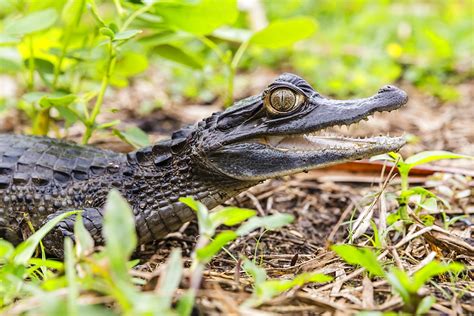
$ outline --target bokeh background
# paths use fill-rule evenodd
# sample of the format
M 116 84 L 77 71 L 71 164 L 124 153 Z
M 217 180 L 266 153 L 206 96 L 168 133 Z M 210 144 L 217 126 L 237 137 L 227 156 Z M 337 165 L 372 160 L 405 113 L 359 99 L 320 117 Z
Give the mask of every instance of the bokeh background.
M 393 83 L 400 85 L 409 92 L 411 100 L 406 110 L 389 118 L 384 116 L 361 129 L 352 128 L 349 133 L 376 132 L 406 132 L 413 144 L 412 152 L 422 149 L 447 149 L 473 154 L 472 97 L 474 34 L 474 2 L 470 0 L 379 1 L 365 0 L 287 0 L 283 1 L 259 0 L 148 1 L 142 0 L 92 1 L 88 0 L 60 1 L 22 1 L 0 0 L 0 131 L 28 133 L 80 139 L 88 125 L 93 142 L 114 143 L 109 136 L 113 133 L 133 146 L 143 145 L 167 135 L 174 129 L 199 119 L 230 104 L 234 100 L 258 93 L 279 73 L 289 71 L 300 75 L 309 81 L 321 94 L 338 98 L 362 97 L 374 93 L 382 84 Z M 95 105 L 99 107 L 97 118 L 92 113 Z

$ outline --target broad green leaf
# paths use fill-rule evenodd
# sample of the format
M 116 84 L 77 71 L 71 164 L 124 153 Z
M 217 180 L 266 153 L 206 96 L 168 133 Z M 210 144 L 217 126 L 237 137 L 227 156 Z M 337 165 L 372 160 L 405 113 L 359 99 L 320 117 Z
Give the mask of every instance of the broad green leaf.
M 85 0 L 67 0 L 66 4 L 65 4 L 61 13 L 61 20 L 68 28 L 75 27 L 77 24 L 77 19 L 80 18 L 80 17 L 85 6 Z
M 72 103 L 76 100 L 76 96 L 72 94 L 68 94 L 70 95 L 59 96 L 55 96 L 51 95 L 43 96 L 39 101 L 39 103 L 42 108 L 59 107 L 64 107 L 69 105 Z
M 103 233 L 105 238 L 107 253 L 112 263 L 121 266 L 129 257 L 135 249 L 137 242 L 137 238 L 133 213 L 131 208 L 125 199 L 120 194 L 117 190 L 114 189 L 109 192 L 105 206 L 104 215 Z
M 51 95 L 45 92 L 29 92 L 31 93 L 27 93 L 22 96 L 22 99 L 29 103 L 34 103 L 38 101 L 45 96 L 47 96 Z
M 437 199 L 433 197 L 430 197 L 426 199 L 421 203 L 419 204 L 422 208 L 432 213 L 437 212 L 438 210 Z
M 330 248 L 339 255 L 343 259 L 348 263 L 354 265 L 359 265 L 365 268 L 370 274 L 377 276 L 384 276 L 384 271 L 378 260 L 376 254 L 369 249 L 362 248 L 358 248 L 353 246 L 344 244 L 339 245 L 334 245 Z
M 164 58 L 181 64 L 194 69 L 202 69 L 203 65 L 202 61 L 198 59 L 192 55 L 181 48 L 176 47 L 171 45 L 166 44 L 164 45 L 159 45 L 154 48 L 154 52 L 160 56 Z
M 64 263 L 59 261 L 47 259 L 39 258 L 32 258 L 28 260 L 28 264 L 32 266 L 43 266 L 49 269 L 54 269 L 59 271 L 63 271 L 64 269 Z
M 0 56 L 0 65 L 1 65 L 0 69 L 0 73 L 7 73 L 18 72 L 22 70 L 22 66 L 20 61 L 19 63 L 15 58 L 9 58 L 4 56 Z
M 8 34 L 0 34 L 0 46 L 5 46 L 14 45 L 18 44 L 21 40 L 19 37 L 10 35 Z
M 418 305 L 416 310 L 415 315 L 427 315 L 429 312 L 432 306 L 436 301 L 437 300 L 433 297 L 431 296 L 427 296 L 423 298 Z
M 196 250 L 197 257 L 201 262 L 206 263 L 208 262 L 229 242 L 236 239 L 239 236 L 233 231 L 228 230 L 219 233 L 209 244 L 201 248 Z
M 221 26 L 233 24 L 238 16 L 237 0 L 202 0 L 196 3 L 174 2 L 159 2 L 155 3 L 154 7 L 158 15 L 163 18 L 164 22 L 173 28 L 195 34 L 202 35 L 208 34 Z
M 0 258 L 9 258 L 13 253 L 14 249 L 13 245 L 9 242 L 3 239 L 0 239 Z
M 139 42 L 148 47 L 155 46 L 177 42 L 194 38 L 194 35 L 184 32 L 178 32 L 167 30 L 163 31 L 160 31 L 156 33 L 146 36 L 140 37 Z
M 101 27 L 99 30 L 100 34 L 110 38 L 113 39 L 114 39 L 115 35 L 114 31 L 108 27 Z
M 210 218 L 213 225 L 216 228 L 222 224 L 229 226 L 233 226 L 242 222 L 251 217 L 256 216 L 256 211 L 249 209 L 234 207 L 225 207 L 225 208 L 210 214 Z
M 244 261 L 242 266 L 245 272 L 249 274 L 254 280 L 255 285 L 257 286 L 262 283 L 266 281 L 267 277 L 266 270 L 263 268 L 258 266 L 254 263 L 246 258 L 244 258 Z
M 54 65 L 50 61 L 43 59 L 37 58 L 33 58 L 33 61 L 35 70 L 43 74 L 53 74 L 54 72 Z M 31 60 L 30 58 L 24 60 L 25 67 L 29 69 L 29 67 Z
M 465 269 L 462 264 L 456 262 L 448 264 L 444 264 L 436 261 L 432 261 L 425 266 L 414 274 L 412 278 L 411 287 L 412 292 L 416 292 L 429 280 L 433 277 L 439 275 L 443 274 L 447 272 L 451 272 L 458 273 Z
M 289 224 L 294 220 L 294 216 L 287 214 L 275 214 L 270 216 L 260 217 L 254 217 L 250 219 L 245 223 L 240 226 L 236 232 L 239 236 L 243 236 L 258 228 L 262 227 L 268 230 L 274 230 Z
M 63 213 L 55 217 L 44 225 L 26 240 L 19 244 L 16 248 L 14 252 L 14 263 L 17 265 L 25 265 L 28 261 L 33 255 L 35 250 L 41 241 L 44 237 L 49 232 L 60 222 L 69 216 L 79 213 L 81 211 L 71 211 L 69 212 Z
M 385 278 L 391 285 L 394 291 L 401 297 L 405 304 L 407 304 L 410 302 L 412 294 L 410 290 L 410 280 L 407 274 L 403 271 L 396 268 L 392 268 L 390 272 L 386 273 Z
M 404 162 L 412 167 L 419 165 L 428 163 L 434 161 L 446 159 L 474 159 L 474 157 L 463 155 L 453 153 L 446 151 L 426 151 L 419 153 L 407 158 Z
M 317 24 L 314 19 L 307 17 L 297 17 L 292 19 L 274 21 L 262 30 L 255 33 L 250 39 L 250 43 L 267 48 L 277 48 L 288 47 L 300 40 L 310 37 L 317 29 Z
M 144 131 L 137 127 L 132 127 L 125 130 L 127 131 L 122 131 L 114 130 L 114 134 L 118 136 L 123 140 L 136 148 L 139 148 L 144 147 L 150 145 L 149 137 L 148 136 Z
M 90 234 L 84 226 L 82 216 L 79 214 L 76 218 L 74 226 L 74 232 L 76 248 L 76 254 L 78 257 L 82 257 L 88 254 L 92 253 L 94 246 L 94 241 Z
M 140 73 L 144 71 L 148 68 L 148 60 L 146 55 L 134 52 L 125 52 L 117 61 L 114 70 L 114 75 L 118 75 L 127 78 L 135 75 Z
M 179 298 L 177 305 L 176 310 L 179 316 L 190 316 L 193 309 L 195 298 L 195 292 L 191 289 L 187 291 Z
M 115 41 L 124 41 L 130 39 L 143 31 L 139 30 L 127 30 L 122 32 L 116 33 L 113 39 Z
M 303 273 L 298 275 L 291 281 L 293 286 L 301 286 L 307 283 L 323 283 L 328 282 L 333 280 L 333 277 L 324 274 L 318 273 Z
M 206 206 L 200 202 L 195 200 L 191 197 L 182 197 L 178 200 L 183 203 L 189 207 L 196 212 L 198 220 L 199 228 L 199 232 L 202 236 L 205 234 L 209 236 L 213 236 L 215 232 L 211 221 L 209 216 L 209 212 Z
M 76 301 L 79 294 L 79 287 L 78 282 L 76 277 L 75 260 L 74 252 L 73 247 L 73 241 L 67 236 L 64 241 L 64 250 L 65 258 L 64 256 L 65 270 L 66 278 L 68 283 L 67 292 L 67 303 L 68 315 L 77 315 L 77 305 Z
M 170 308 L 172 303 L 173 296 L 179 286 L 181 280 L 183 268 L 183 263 L 180 249 L 174 248 L 166 262 L 165 268 L 160 274 L 160 278 L 156 290 L 158 296 L 161 301 L 162 308 Z
M 48 28 L 52 26 L 55 22 L 58 16 L 58 15 L 55 9 L 45 9 L 47 10 L 38 11 L 34 12 L 15 20 L 8 22 L 5 26 L 5 32 L 9 34 L 28 34 L 43 30 Z

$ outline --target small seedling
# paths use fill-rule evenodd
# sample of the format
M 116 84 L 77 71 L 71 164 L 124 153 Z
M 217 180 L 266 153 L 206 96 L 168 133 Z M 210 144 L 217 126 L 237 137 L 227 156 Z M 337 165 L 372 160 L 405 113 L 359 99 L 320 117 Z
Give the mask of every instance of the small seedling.
M 336 252 L 339 256 L 349 264 L 363 267 L 373 276 L 381 277 L 387 280 L 392 286 L 393 291 L 401 297 L 404 303 L 404 311 L 418 315 L 422 315 L 427 313 L 436 300 L 433 296 L 424 296 L 420 291 L 432 277 L 438 276 L 448 272 L 455 273 L 460 273 L 465 267 L 459 263 L 452 263 L 446 264 L 435 261 L 429 263 L 411 276 L 404 271 L 392 265 L 383 266 L 377 258 L 377 255 L 371 250 L 367 248 L 360 248 L 349 245 L 334 245 L 330 248 Z

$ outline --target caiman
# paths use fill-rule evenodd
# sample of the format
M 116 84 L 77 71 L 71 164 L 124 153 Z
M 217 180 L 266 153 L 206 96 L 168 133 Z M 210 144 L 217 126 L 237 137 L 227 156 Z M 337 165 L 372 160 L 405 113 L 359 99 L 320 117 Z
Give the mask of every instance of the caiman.
M 327 134 L 325 128 L 337 126 L 347 126 L 368 118 L 372 113 L 396 110 L 407 102 L 407 93 L 393 86 L 384 86 L 374 95 L 367 98 L 341 101 L 325 98 L 317 92 L 303 79 L 296 75 L 285 73 L 280 76 L 260 94 L 243 99 L 222 112 L 216 113 L 194 125 L 183 128 L 173 133 L 170 139 L 124 154 L 50 138 L 4 134 L 0 134 L 0 237 L 17 244 L 53 217 L 70 210 L 82 210 L 83 223 L 97 244 L 103 244 L 102 231 L 103 208 L 108 192 L 113 188 L 118 189 L 130 204 L 134 213 L 137 233 L 140 244 L 159 239 L 176 230 L 195 217 L 194 212 L 177 199 L 190 195 L 211 209 L 243 191 L 267 179 L 293 174 L 311 169 L 397 150 L 406 143 L 402 137 L 377 136 L 359 139 Z M 64 236 L 73 236 L 74 216 L 67 218 L 42 240 L 48 254 L 62 257 Z

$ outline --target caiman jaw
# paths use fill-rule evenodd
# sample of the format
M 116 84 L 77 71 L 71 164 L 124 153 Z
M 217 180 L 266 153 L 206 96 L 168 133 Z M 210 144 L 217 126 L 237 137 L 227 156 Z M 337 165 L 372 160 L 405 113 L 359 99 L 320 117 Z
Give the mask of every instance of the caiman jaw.
M 374 113 L 395 111 L 407 102 L 408 98 L 405 92 L 393 86 L 384 86 L 374 95 L 365 99 L 343 100 L 334 100 L 323 97 L 301 78 L 290 74 L 283 74 L 265 90 L 260 100 L 252 97 L 247 103 L 243 102 L 229 109 L 218 118 L 217 127 L 222 133 L 223 142 L 218 143 L 207 156 L 209 163 L 227 176 L 244 181 L 259 181 L 274 177 L 287 175 L 343 162 L 367 158 L 375 155 L 398 150 L 405 144 L 405 139 L 401 137 L 378 136 L 365 138 L 355 138 L 325 134 L 327 128 L 338 126 L 348 126 L 366 119 Z

